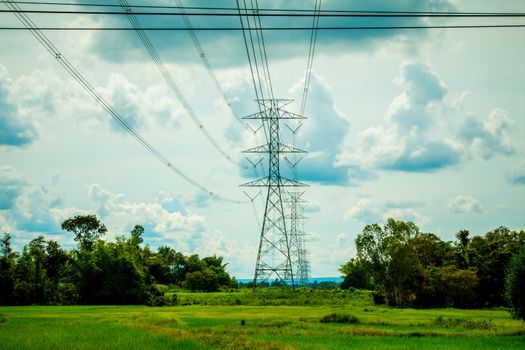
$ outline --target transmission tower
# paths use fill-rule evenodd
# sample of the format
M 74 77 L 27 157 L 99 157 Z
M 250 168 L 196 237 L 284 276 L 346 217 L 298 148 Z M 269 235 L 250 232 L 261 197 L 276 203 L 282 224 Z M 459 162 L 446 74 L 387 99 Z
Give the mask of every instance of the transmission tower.
M 308 282 L 310 267 L 307 254 L 304 227 L 304 222 L 307 218 L 303 214 L 303 208 L 302 203 L 306 202 L 302 197 L 304 193 L 303 191 L 288 191 L 286 201 L 289 206 L 289 211 L 290 215 L 288 217 L 290 224 L 290 234 L 292 245 L 292 263 L 295 281 L 298 285 L 302 285 Z
M 264 216 L 262 225 L 254 278 L 255 286 L 274 277 L 283 284 L 294 286 L 294 262 L 298 253 L 297 244 L 291 235 L 291 231 L 287 227 L 287 217 L 284 206 L 286 192 L 284 188 L 293 187 L 301 187 L 306 185 L 298 181 L 281 177 L 280 170 L 281 154 L 296 153 L 306 153 L 302 150 L 280 142 L 280 120 L 300 120 L 305 118 L 297 114 L 289 112 L 283 109 L 292 100 L 274 99 L 257 100 L 260 107 L 260 112 L 244 117 L 245 120 L 260 120 L 265 128 L 267 143 L 263 145 L 244 151 L 244 153 L 268 154 L 268 176 L 240 185 L 244 187 L 263 187 L 267 189 L 267 193 Z

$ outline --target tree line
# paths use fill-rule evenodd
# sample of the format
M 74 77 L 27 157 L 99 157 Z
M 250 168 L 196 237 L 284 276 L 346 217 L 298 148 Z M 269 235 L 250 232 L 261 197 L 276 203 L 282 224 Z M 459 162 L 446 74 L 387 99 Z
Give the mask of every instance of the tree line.
M 525 263 L 525 231 L 512 231 L 503 226 L 489 232 L 482 236 L 470 236 L 468 229 L 457 232 L 455 242 L 443 241 L 434 234 L 421 232 L 414 223 L 389 219 L 383 227 L 377 224 L 366 225 L 355 241 L 357 253 L 355 257 L 339 268 L 345 277 L 341 288 L 358 288 L 375 290 L 374 299 L 377 303 L 385 303 L 395 306 L 430 307 L 453 307 L 470 308 L 508 306 L 516 306 L 525 303 L 524 267 Z
M 77 246 L 69 251 L 64 249 L 55 241 L 46 239 L 42 236 L 37 237 L 24 246 L 21 252 L 12 251 L 12 236 L 5 232 L 0 242 L 0 305 L 54 304 L 59 305 L 84 304 L 137 304 L 160 305 L 170 302 L 165 295 L 168 285 L 195 291 L 215 291 L 238 287 L 236 280 L 225 271 L 226 265 L 221 257 L 214 256 L 201 258 L 197 254 L 186 256 L 168 246 L 161 246 L 155 252 L 147 245 L 143 246 L 144 227 L 136 225 L 127 237 L 123 235 L 116 237 L 115 242 L 106 242 L 102 238 L 108 231 L 95 215 L 78 215 L 63 221 L 62 229 L 74 234 Z

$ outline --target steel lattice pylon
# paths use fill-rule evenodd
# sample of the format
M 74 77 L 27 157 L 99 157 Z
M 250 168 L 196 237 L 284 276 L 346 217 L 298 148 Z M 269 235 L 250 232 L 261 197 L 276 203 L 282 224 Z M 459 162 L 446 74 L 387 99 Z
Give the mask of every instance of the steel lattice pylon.
M 281 154 L 292 153 L 306 153 L 303 150 L 281 143 L 280 138 L 280 120 L 287 119 L 305 119 L 303 117 L 283 109 L 291 100 L 268 99 L 256 101 L 260 104 L 260 112 L 243 118 L 247 120 L 261 120 L 266 132 L 267 144 L 244 151 L 244 153 L 268 153 L 268 176 L 240 185 L 244 187 L 267 187 L 267 193 L 264 216 L 261 231 L 260 240 L 255 270 L 254 281 L 256 285 L 265 282 L 274 277 L 285 285 L 295 285 L 294 274 L 293 256 L 297 254 L 297 244 L 294 244 L 294 239 L 287 228 L 287 216 L 284 209 L 285 194 L 284 187 L 299 187 L 307 185 L 300 182 L 282 177 L 280 171 Z
M 289 235 L 291 239 L 292 261 L 295 282 L 299 285 L 303 285 L 307 283 L 309 278 L 310 267 L 307 254 L 304 227 L 304 222 L 307 218 L 303 214 L 303 209 L 302 205 L 305 201 L 302 197 L 305 192 L 299 191 L 288 191 L 286 201 L 289 205 L 290 215 L 286 217 L 289 219 L 290 224 Z

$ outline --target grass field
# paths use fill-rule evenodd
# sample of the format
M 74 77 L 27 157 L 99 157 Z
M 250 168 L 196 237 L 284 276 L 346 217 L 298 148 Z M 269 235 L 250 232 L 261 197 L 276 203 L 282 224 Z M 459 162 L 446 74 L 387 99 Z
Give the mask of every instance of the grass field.
M 525 349 L 525 325 L 520 321 L 511 319 L 505 310 L 478 310 L 432 309 L 428 310 L 400 309 L 367 305 L 362 301 L 341 305 L 288 306 L 206 305 L 191 305 L 155 308 L 142 306 L 48 306 L 0 307 L 0 349 L 9 349 L 198 349 L 419 349 Z M 195 298 L 206 298 L 195 293 Z M 209 295 L 211 301 L 218 296 Z M 185 301 L 192 300 L 187 294 Z

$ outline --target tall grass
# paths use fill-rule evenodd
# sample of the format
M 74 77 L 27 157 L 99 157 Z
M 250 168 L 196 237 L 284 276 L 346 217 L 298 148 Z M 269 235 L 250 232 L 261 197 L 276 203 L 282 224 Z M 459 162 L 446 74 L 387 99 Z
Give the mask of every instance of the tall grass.
M 317 300 L 318 304 L 301 306 L 289 305 L 230 305 L 231 300 L 238 298 L 243 302 L 261 301 L 262 295 L 254 297 L 243 291 L 220 297 L 229 298 L 226 305 L 191 305 L 168 307 L 123 306 L 81 306 L 59 307 L 32 306 L 28 307 L 0 307 L 0 349 L 209 349 L 417 349 L 522 349 L 525 342 L 525 325 L 521 322 L 510 318 L 506 310 L 466 310 L 448 309 L 422 310 L 379 307 L 363 302 L 360 295 L 346 304 L 340 303 L 347 295 L 334 297 L 331 305 L 319 300 L 322 294 L 312 294 L 312 301 Z M 290 295 L 302 296 L 310 292 L 302 291 L 296 294 L 285 295 L 276 292 L 265 295 L 266 302 L 294 302 Z M 187 293 L 176 298 L 206 298 L 205 294 Z M 217 302 L 217 295 L 208 294 L 209 302 Z

